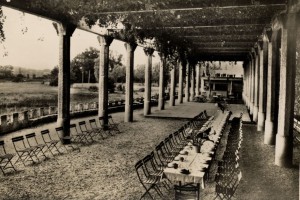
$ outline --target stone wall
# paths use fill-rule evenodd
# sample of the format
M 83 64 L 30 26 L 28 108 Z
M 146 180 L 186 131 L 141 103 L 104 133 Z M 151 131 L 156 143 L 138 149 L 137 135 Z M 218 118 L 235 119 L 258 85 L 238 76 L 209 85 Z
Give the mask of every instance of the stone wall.
M 18 112 L 4 115 L 0 115 L 0 135 L 11 132 L 25 128 L 42 124 L 56 121 L 57 117 L 57 107 L 40 107 L 42 108 L 37 108 L 17 113 Z M 93 102 L 89 103 L 84 103 L 74 104 L 70 105 L 70 110 L 71 118 L 75 118 L 87 116 L 92 115 L 97 115 L 98 111 L 98 102 Z M 108 105 L 109 113 L 115 112 L 119 112 L 124 111 L 124 104 L 125 100 L 121 99 L 114 101 L 110 101 Z M 144 103 L 144 99 L 145 98 L 142 97 L 134 99 L 134 109 L 142 108 Z M 157 100 L 155 96 L 153 96 L 151 101 L 153 106 L 157 104 Z

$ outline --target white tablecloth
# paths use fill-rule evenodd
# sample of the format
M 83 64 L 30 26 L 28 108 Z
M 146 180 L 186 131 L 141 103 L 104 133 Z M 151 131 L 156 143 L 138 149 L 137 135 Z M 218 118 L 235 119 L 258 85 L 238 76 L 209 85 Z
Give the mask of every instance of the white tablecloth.
M 208 154 L 196 153 L 195 149 L 194 147 L 190 147 L 188 148 L 190 149 L 186 148 L 183 150 L 188 152 L 188 155 L 179 155 L 179 157 L 183 157 L 185 161 L 174 161 L 171 163 L 177 163 L 179 168 L 175 169 L 172 167 L 168 167 L 164 169 L 164 173 L 167 178 L 171 181 L 174 182 L 179 182 L 179 180 L 182 184 L 187 183 L 198 183 L 202 184 L 203 189 L 204 185 L 203 178 L 205 174 L 204 170 L 209 167 L 208 166 L 207 161 L 210 161 L 211 159 Z M 182 174 L 181 171 L 183 169 L 188 169 L 190 172 L 190 174 Z

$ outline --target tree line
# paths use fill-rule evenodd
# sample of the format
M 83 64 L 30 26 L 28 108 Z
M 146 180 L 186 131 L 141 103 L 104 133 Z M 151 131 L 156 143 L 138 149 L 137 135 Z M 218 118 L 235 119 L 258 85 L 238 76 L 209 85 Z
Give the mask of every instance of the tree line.
M 98 82 L 99 72 L 99 50 L 95 48 L 91 47 L 74 57 L 71 62 L 70 67 L 70 74 L 71 72 L 70 79 L 71 83 L 94 83 Z M 126 79 L 126 66 L 122 65 L 123 56 L 119 54 L 115 54 L 112 52 L 110 52 L 109 61 L 109 86 L 118 83 L 125 83 Z M 145 77 L 145 65 L 137 65 L 134 70 L 134 82 L 140 83 L 144 83 Z M 152 73 L 152 83 L 158 83 L 159 79 L 159 70 L 160 66 L 158 62 L 153 66 Z M 51 72 L 51 76 L 50 86 L 58 86 L 58 67 L 56 66 Z

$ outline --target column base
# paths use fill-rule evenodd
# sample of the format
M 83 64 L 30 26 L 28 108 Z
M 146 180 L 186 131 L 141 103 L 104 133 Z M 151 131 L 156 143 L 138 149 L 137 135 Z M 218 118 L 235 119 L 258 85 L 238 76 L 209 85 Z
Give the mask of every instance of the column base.
M 69 144 L 71 143 L 71 139 L 68 137 L 69 138 L 65 138 L 66 136 L 70 136 L 70 119 L 62 118 L 57 118 L 57 127 L 63 127 L 63 136 L 62 136 L 63 138 L 62 143 L 65 144 Z
M 124 122 L 133 122 L 133 116 L 132 107 L 128 105 L 126 106 L 125 104 Z
M 170 99 L 169 106 L 175 106 L 175 97 L 171 98 Z
M 275 156 L 275 165 L 282 167 L 292 167 L 293 163 L 293 141 L 290 137 L 292 136 L 284 136 L 277 134 L 276 137 Z
M 151 108 L 150 101 L 144 101 L 144 116 L 151 114 Z
M 178 102 L 179 104 L 183 103 L 183 97 L 182 96 L 178 96 Z
M 249 105 L 250 109 L 250 115 L 253 115 L 254 106 L 252 102 L 250 102 L 250 107 Z
M 256 122 L 258 121 L 258 106 L 254 106 L 253 109 L 253 121 Z
M 160 110 L 164 110 L 164 100 L 163 99 L 159 99 L 158 108 Z
M 265 117 L 265 113 L 261 112 L 260 113 L 259 111 L 258 116 L 257 131 L 263 131 L 264 129 Z
M 267 119 L 265 122 L 264 138 L 264 144 L 269 145 L 275 145 L 275 136 L 276 138 L 274 131 L 274 126 L 273 122 Z

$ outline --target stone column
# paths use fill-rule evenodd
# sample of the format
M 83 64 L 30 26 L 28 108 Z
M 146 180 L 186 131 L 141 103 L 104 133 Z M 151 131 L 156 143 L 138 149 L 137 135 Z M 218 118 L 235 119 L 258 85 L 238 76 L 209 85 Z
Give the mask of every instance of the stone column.
M 144 51 L 147 56 L 148 60 L 148 61 L 145 68 L 145 84 L 144 101 L 144 115 L 147 115 L 151 113 L 151 89 L 152 71 L 152 56 L 154 52 L 154 49 L 152 48 L 144 48 Z
M 191 65 L 190 69 L 191 73 L 190 82 L 191 80 L 190 95 L 190 101 L 194 101 L 193 100 L 195 96 L 195 65 L 193 65 L 195 64 Z
M 262 49 L 260 53 L 260 68 L 259 91 L 259 103 L 258 116 L 257 131 L 263 131 L 264 129 L 265 118 L 266 104 L 266 92 L 267 78 L 268 58 L 268 43 L 266 40 L 265 35 L 261 45 L 262 47 Z
M 125 105 L 124 122 L 132 122 L 133 120 L 133 92 L 134 72 L 134 52 L 137 46 L 137 44 L 135 43 L 125 43 L 125 47 L 127 51 L 126 70 L 126 88 L 125 101 Z
M 184 61 L 181 61 L 179 64 L 179 79 L 178 86 L 179 84 L 178 93 L 178 103 L 183 103 L 183 85 L 184 73 L 184 69 L 186 65 Z
M 278 39 L 278 31 L 274 31 L 273 33 L 271 32 L 267 33 L 269 41 L 268 44 L 268 69 L 267 92 L 266 113 L 265 127 L 264 136 L 264 144 L 273 145 L 275 145 L 275 136 L 276 134 L 274 130 L 274 121 L 275 105 L 274 100 L 275 102 L 275 92 L 276 88 L 275 86 L 275 82 L 281 80 L 276 80 L 276 70 L 278 63 L 277 64 L 278 56 L 278 52 L 279 46 L 277 41 Z
M 254 100 L 253 117 L 253 121 L 257 122 L 258 118 L 258 114 L 259 100 L 259 89 L 260 91 L 259 84 L 260 60 L 261 49 L 259 45 L 257 45 L 255 63 L 255 71 L 254 89 Z
M 279 100 L 278 127 L 278 131 L 276 137 L 275 160 L 275 164 L 279 166 L 286 167 L 291 167 L 293 163 L 293 126 L 294 112 L 295 90 L 296 59 L 297 28 L 296 22 L 297 14 L 287 14 L 287 22 L 283 26 L 282 30 L 281 43 L 280 79 Z
M 76 25 L 52 23 L 54 26 L 59 36 L 59 59 L 58 90 L 58 109 L 57 126 L 63 127 L 63 136 L 69 136 L 70 134 L 69 130 L 70 122 L 70 39 L 72 35 L 76 28 Z M 62 142 L 65 144 L 70 143 L 70 139 L 67 139 Z
M 176 83 L 175 79 L 176 71 L 176 66 L 173 66 L 173 67 L 170 72 L 171 79 L 170 86 L 170 98 L 169 105 L 171 106 L 175 106 L 175 92 L 176 86 L 175 81 Z
M 200 66 L 198 65 L 196 65 L 196 83 L 195 96 L 199 96 L 200 84 Z
M 98 86 L 99 90 L 98 94 L 99 96 L 98 101 L 99 105 L 98 114 L 99 117 L 103 117 L 103 123 L 102 123 L 105 129 L 108 125 L 108 83 L 109 63 L 109 47 L 113 40 L 114 39 L 110 36 L 98 36 L 97 38 L 100 46 L 99 59 L 99 82 Z
M 166 59 L 164 55 L 160 54 L 161 58 L 160 70 L 159 81 L 159 96 L 158 109 L 160 110 L 164 110 L 165 108 L 165 102 L 164 98 L 165 94 L 165 77 Z
M 254 105 L 254 84 L 255 80 L 254 82 L 255 76 L 254 77 L 255 67 L 255 53 L 252 53 L 250 69 L 251 73 L 250 71 L 251 76 L 250 81 L 250 114 L 253 115 Z
M 190 92 L 189 87 L 190 89 L 190 66 L 191 68 L 190 63 L 187 63 L 186 66 L 186 76 L 185 91 L 185 102 L 189 102 Z

